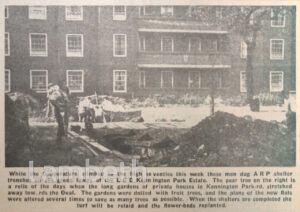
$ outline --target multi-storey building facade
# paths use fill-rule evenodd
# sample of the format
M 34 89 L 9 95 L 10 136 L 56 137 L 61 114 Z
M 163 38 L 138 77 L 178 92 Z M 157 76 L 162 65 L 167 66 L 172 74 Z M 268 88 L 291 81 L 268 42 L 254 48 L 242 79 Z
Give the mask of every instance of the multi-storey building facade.
M 247 48 L 241 37 L 222 24 L 205 24 L 191 16 L 189 6 L 49 6 L 10 6 L 5 8 L 5 92 L 20 91 L 45 95 L 49 83 L 66 83 L 71 93 L 84 95 L 93 93 L 115 95 L 134 96 L 154 94 L 159 93 L 176 94 L 193 92 L 202 95 L 207 95 L 209 91 L 209 76 L 212 71 L 217 82 L 217 92 L 226 95 L 236 95 L 246 92 L 246 64 Z M 258 35 L 254 59 L 254 81 L 255 93 L 266 92 L 281 92 L 286 93 L 291 90 L 295 90 L 295 14 L 289 14 L 264 22 L 264 27 Z M 223 14 L 227 7 L 213 7 L 215 19 L 226 19 Z

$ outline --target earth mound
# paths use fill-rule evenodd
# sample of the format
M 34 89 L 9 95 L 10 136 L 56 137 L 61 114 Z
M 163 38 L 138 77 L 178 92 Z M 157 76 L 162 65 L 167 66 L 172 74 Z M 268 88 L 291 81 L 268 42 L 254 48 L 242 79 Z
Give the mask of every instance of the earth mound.
M 189 131 L 181 136 L 178 140 L 179 147 L 173 149 L 173 151 L 162 159 L 161 165 L 176 166 L 295 166 L 295 154 L 296 136 L 295 131 L 291 131 L 284 124 L 276 122 L 269 122 L 261 120 L 252 120 L 251 117 L 238 117 L 229 113 L 221 112 L 217 112 L 212 116 L 210 116 L 200 122 Z

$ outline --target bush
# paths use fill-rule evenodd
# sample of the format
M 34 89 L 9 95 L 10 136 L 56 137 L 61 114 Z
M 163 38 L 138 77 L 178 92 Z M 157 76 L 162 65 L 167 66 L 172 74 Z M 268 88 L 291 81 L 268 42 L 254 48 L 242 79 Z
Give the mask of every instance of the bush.
M 152 98 L 159 103 L 160 106 L 163 106 L 167 104 L 180 104 L 191 105 L 195 105 L 204 104 L 205 100 L 205 96 L 201 96 L 193 94 L 185 93 L 187 94 L 179 95 L 158 95 L 160 94 L 155 95 Z M 151 98 L 150 96 L 149 98 Z
M 246 104 L 246 95 L 237 95 L 239 96 L 235 96 L 222 98 L 222 103 L 226 105 L 235 106 L 245 106 Z
M 254 96 L 254 98 L 258 98 L 261 104 L 262 105 L 266 106 L 279 105 L 284 103 L 284 97 L 282 93 L 261 93 L 256 96 Z
M 201 96 L 187 93 L 188 94 L 180 95 L 178 98 L 178 104 L 182 104 L 195 105 L 204 104 L 206 96 L 205 98 L 205 96 Z

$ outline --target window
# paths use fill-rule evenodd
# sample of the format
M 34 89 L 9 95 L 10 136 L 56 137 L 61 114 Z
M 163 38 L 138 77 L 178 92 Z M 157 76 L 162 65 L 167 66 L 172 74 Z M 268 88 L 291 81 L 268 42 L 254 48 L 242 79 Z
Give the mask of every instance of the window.
M 174 48 L 173 39 L 172 37 L 162 37 L 161 42 L 161 51 L 166 52 L 173 52 L 173 46 Z
M 247 92 L 247 86 L 246 75 L 246 71 L 241 71 L 240 74 L 240 92 Z
M 70 92 L 83 92 L 84 90 L 84 71 L 82 70 L 67 70 L 66 73 L 66 82 Z
M 173 16 L 173 6 L 161 6 L 161 16 Z
M 216 7 L 216 18 L 218 19 L 222 19 L 223 17 L 223 8 L 218 7 L 217 9 Z
M 270 59 L 279 60 L 283 59 L 284 57 L 284 40 L 282 39 L 271 39 L 270 42 Z
M 276 15 L 272 9 L 271 14 L 271 27 L 285 27 L 285 15 L 281 13 L 283 13 L 284 12 L 280 12 L 278 11 Z
M 48 83 L 48 71 L 46 70 L 30 70 L 30 88 L 38 92 L 45 92 L 47 91 Z
M 66 37 L 66 53 L 67 57 L 83 57 L 83 35 L 79 34 L 67 34 Z
M 113 92 L 123 93 L 127 92 L 127 71 L 125 70 L 114 70 L 113 73 Z
M 173 76 L 173 71 L 162 71 L 161 74 L 161 88 L 173 88 L 174 81 Z
M 253 25 L 255 20 L 254 19 L 254 14 L 252 13 L 249 18 L 249 25 Z
M 5 69 L 5 93 L 10 92 L 11 90 L 11 76 L 10 71 L 9 69 Z
M 114 6 L 113 9 L 113 20 L 126 20 L 126 7 L 124 6 Z
M 217 51 L 220 52 L 226 52 L 230 50 L 228 50 L 229 44 L 228 46 L 229 42 L 226 38 L 224 39 L 218 39 L 217 42 Z
M 191 89 L 197 89 L 201 87 L 201 81 L 200 72 L 198 71 L 190 71 L 189 74 L 189 82 L 188 87 Z
M 205 72 L 201 72 L 201 88 L 210 88 L 211 86 L 211 75 L 212 73 L 208 71 L 203 71 Z
M 141 36 L 139 40 L 139 50 L 143 52 L 146 50 L 145 43 L 145 37 Z
M 114 40 L 113 45 L 114 49 L 113 54 L 115 57 L 126 57 L 127 55 L 127 39 L 125 34 L 114 34 L 113 37 L 113 42 Z
M 193 53 L 196 53 L 201 51 L 201 43 L 200 39 L 196 38 L 191 38 L 189 41 L 189 51 Z
M 10 54 L 10 42 L 9 33 L 7 32 L 5 32 L 5 56 L 9 56 Z
M 149 16 L 154 14 L 154 7 L 152 6 L 141 6 L 140 9 L 140 16 Z
M 145 88 L 146 86 L 146 80 L 145 71 L 140 71 L 139 74 L 139 88 Z
M 270 74 L 270 92 L 279 92 L 283 91 L 283 77 L 284 73 L 280 71 L 271 71 Z
M 200 14 L 201 17 L 204 13 L 205 16 L 206 12 L 206 8 L 205 7 L 195 6 L 190 6 L 189 9 L 188 15 L 194 19 L 198 19 Z
M 240 57 L 244 59 L 247 58 L 247 46 L 246 42 L 242 41 L 241 42 L 241 48 Z
M 213 86 L 218 89 L 227 88 L 230 86 L 231 79 L 228 71 L 222 70 L 224 71 L 217 72 L 205 71 L 201 72 L 201 88 L 206 88 L 204 89 L 210 88 Z
M 99 6 L 98 9 L 98 23 L 102 22 L 101 21 L 101 6 Z
M 207 42 L 207 50 L 210 51 L 214 52 L 218 50 L 218 41 L 215 39 L 208 39 Z
M 65 10 L 66 16 L 66 20 L 83 20 L 83 10 L 82 6 L 66 6 Z
M 47 34 L 43 33 L 31 33 L 29 34 L 30 40 L 30 56 L 46 56 L 48 55 L 47 48 Z
M 5 6 L 5 19 L 8 19 L 9 17 L 9 11 L 8 6 Z
M 29 19 L 39 19 L 43 20 L 47 19 L 47 10 L 46 6 L 29 6 Z
M 217 83 L 216 87 L 220 89 L 223 88 L 228 88 L 229 86 L 230 81 L 229 74 L 229 73 L 225 71 L 220 71 L 222 72 L 217 72 L 215 77 L 214 75 L 215 80 L 216 78 L 217 80 L 216 84 Z

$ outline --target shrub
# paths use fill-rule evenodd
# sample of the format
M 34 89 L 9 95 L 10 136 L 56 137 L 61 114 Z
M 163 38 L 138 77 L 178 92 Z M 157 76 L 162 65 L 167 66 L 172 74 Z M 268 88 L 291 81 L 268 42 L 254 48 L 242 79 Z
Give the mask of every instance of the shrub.
M 256 96 L 254 96 L 254 98 L 258 98 L 261 104 L 261 105 L 268 106 L 282 104 L 284 103 L 284 97 L 282 93 L 261 93 Z
M 246 104 L 246 96 L 244 95 L 239 95 L 235 96 L 222 98 L 222 103 L 226 105 L 235 106 L 245 106 Z

